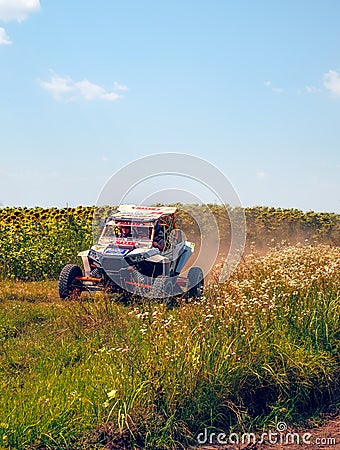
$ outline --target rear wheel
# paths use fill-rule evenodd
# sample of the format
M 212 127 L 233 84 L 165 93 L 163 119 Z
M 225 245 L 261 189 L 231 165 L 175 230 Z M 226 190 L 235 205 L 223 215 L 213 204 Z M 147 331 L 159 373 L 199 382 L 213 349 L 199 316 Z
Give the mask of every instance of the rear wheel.
M 81 283 L 75 279 L 82 276 L 82 271 L 80 267 L 72 264 L 67 264 L 62 270 L 59 277 L 59 281 L 58 285 L 59 295 L 61 299 L 74 298 L 80 296 L 81 292 Z
M 203 294 L 204 282 L 204 275 L 202 269 L 199 267 L 193 267 L 189 269 L 188 276 L 188 288 L 189 288 L 185 296 L 186 299 L 193 298 L 193 299 L 197 299 L 201 298 Z

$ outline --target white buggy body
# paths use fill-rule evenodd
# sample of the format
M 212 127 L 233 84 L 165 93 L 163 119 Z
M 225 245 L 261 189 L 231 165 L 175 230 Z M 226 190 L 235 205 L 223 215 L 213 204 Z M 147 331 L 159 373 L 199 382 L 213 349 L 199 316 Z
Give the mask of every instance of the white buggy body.
M 72 292 L 78 293 L 84 290 L 98 290 L 105 289 L 114 292 L 127 291 L 141 296 L 160 297 L 171 297 L 180 295 L 199 294 L 203 287 L 203 274 L 200 268 L 190 268 L 187 279 L 179 276 L 194 251 L 195 245 L 185 239 L 184 233 L 176 228 L 175 218 L 176 208 L 172 207 L 152 207 L 132 205 L 120 205 L 116 212 L 107 218 L 98 242 L 88 250 L 79 253 L 83 263 L 84 275 L 78 266 L 67 265 L 61 273 L 59 281 L 59 293 L 62 298 L 69 297 Z

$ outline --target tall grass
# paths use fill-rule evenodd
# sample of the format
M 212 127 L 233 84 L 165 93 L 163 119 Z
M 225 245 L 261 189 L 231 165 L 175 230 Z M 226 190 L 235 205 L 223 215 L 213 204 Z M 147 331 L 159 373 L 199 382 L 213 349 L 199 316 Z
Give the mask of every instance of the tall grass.
M 100 448 L 109 441 L 118 448 L 179 449 L 195 443 L 197 434 L 205 428 L 229 430 L 272 425 L 278 420 L 293 422 L 309 416 L 325 406 L 338 401 L 339 385 L 340 249 L 326 246 L 274 249 L 265 257 L 248 256 L 226 284 L 218 285 L 213 282 L 206 289 L 204 299 L 168 310 L 163 304 L 151 302 L 136 302 L 127 307 L 104 295 L 84 296 L 80 302 L 62 302 L 57 299 L 54 282 L 34 283 L 2 283 L 0 316 L 1 374 L 0 446 L 4 448 L 55 449 Z

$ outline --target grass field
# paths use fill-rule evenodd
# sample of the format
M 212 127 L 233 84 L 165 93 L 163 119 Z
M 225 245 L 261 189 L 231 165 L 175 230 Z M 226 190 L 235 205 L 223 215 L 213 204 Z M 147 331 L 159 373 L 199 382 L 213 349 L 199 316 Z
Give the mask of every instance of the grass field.
M 177 449 L 195 445 L 197 434 L 204 429 L 247 430 L 275 424 L 278 420 L 296 423 L 339 401 L 340 307 L 340 248 L 326 245 L 305 246 L 274 248 L 264 257 L 248 254 L 226 285 L 215 284 L 213 277 L 201 301 L 168 310 L 163 304 L 144 301 L 125 306 L 108 295 L 84 295 L 80 301 L 59 301 L 55 281 L 24 282 L 7 279 L 1 282 L 0 337 L 1 346 L 0 367 L 1 375 L 0 448 L 35 449 L 63 449 L 122 448 Z

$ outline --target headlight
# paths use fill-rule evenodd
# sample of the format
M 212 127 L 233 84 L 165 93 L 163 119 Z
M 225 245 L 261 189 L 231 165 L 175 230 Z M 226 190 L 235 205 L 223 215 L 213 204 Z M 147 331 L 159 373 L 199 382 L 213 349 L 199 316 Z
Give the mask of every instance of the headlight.
M 99 258 L 97 252 L 93 251 L 95 250 L 90 250 L 88 256 L 93 259 L 97 261 L 99 260 Z
M 133 263 L 139 262 L 145 259 L 143 255 L 141 254 L 138 254 L 134 255 L 128 255 L 127 258 Z

